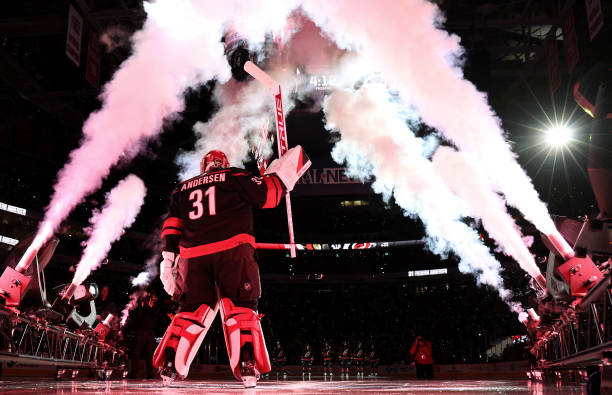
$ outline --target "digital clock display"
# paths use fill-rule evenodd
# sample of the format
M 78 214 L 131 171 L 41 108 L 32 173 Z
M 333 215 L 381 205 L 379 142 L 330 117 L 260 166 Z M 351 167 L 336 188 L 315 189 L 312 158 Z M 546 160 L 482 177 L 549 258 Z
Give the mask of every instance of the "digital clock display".
M 332 76 L 327 75 L 323 74 L 317 75 L 310 75 L 310 85 L 318 90 L 330 90 L 336 87 L 336 79 Z

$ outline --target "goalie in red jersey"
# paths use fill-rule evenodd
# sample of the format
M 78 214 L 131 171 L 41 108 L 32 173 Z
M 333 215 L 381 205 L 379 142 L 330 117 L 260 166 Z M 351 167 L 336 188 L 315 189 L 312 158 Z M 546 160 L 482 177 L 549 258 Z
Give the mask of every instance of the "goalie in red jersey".
M 226 155 L 220 151 L 211 151 L 204 156 L 201 163 L 201 174 L 178 185 L 171 197 L 169 212 L 162 229 L 163 260 L 160 266 L 160 276 L 165 289 L 179 305 L 179 312 L 172 321 L 154 354 L 154 363 L 165 382 L 187 376 L 189 367 L 219 309 L 220 310 L 231 369 L 236 378 L 243 381 L 245 387 L 254 387 L 260 374 L 270 372 L 270 363 L 257 310 L 261 290 L 258 267 L 254 256 L 253 207 L 264 208 L 276 207 L 287 190 L 291 190 L 310 162 L 298 145 L 281 158 L 272 162 L 264 175 L 260 177 L 242 169 L 230 167 Z

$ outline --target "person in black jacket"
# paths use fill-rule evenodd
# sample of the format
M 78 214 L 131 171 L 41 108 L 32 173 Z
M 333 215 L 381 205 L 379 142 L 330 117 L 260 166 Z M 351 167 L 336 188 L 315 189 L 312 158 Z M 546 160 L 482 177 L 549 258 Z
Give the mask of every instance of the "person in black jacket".
M 367 357 L 367 362 L 369 363 L 370 371 L 369 375 L 372 376 L 378 376 L 378 368 L 380 359 L 379 358 L 375 350 L 375 345 L 371 343 L 371 348 L 369 353 Z
M 310 379 L 311 375 L 312 367 L 314 360 L 314 356 L 309 344 L 306 344 L 305 348 L 302 353 L 301 359 L 302 367 L 302 375 L 304 378 L 307 374 Z
M 325 376 L 333 376 L 333 351 L 330 344 L 327 342 L 325 342 L 325 347 L 322 352 L 324 377 Z
M 272 365 L 276 372 L 276 375 L 282 374 L 285 379 L 287 376 L 287 372 L 285 368 L 286 363 L 287 359 L 284 351 L 281 345 L 280 341 L 277 341 L 276 346 L 272 352 Z
M 140 299 L 136 308 L 130 312 L 127 325 L 129 325 L 130 330 L 135 334 L 135 343 L 132 356 L 133 366 L 131 377 L 135 378 L 139 377 L 139 360 L 145 358 L 146 377 L 150 379 L 154 378 L 153 374 L 154 370 L 152 362 L 153 351 L 155 344 L 155 330 L 161 317 L 157 307 L 157 296 L 154 294 L 146 294 Z
M 359 341 L 357 346 L 352 357 L 352 359 L 356 367 L 356 374 L 358 378 L 363 377 L 364 373 L 364 367 L 365 353 L 363 347 L 363 345 L 361 341 Z
M 343 350 L 340 356 L 341 374 L 342 377 L 349 377 L 349 371 L 351 360 L 351 350 L 348 341 L 344 341 L 343 346 Z

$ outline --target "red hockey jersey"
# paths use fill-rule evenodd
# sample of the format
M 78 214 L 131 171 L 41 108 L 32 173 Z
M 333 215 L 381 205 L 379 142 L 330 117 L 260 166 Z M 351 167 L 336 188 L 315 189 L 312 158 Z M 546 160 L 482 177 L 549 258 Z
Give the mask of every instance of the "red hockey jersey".
M 252 207 L 271 208 L 278 205 L 284 194 L 284 186 L 276 175 L 259 177 L 243 169 L 231 168 L 200 175 L 180 183 L 172 194 L 169 211 L 163 226 L 161 235 L 165 251 L 180 253 L 183 258 L 188 258 L 205 255 L 232 248 L 245 243 L 254 244 Z
M 434 362 L 432 354 L 432 345 L 430 341 L 426 340 L 421 337 L 417 337 L 414 342 L 410 350 L 410 354 L 414 356 L 414 361 L 420 364 L 433 364 Z

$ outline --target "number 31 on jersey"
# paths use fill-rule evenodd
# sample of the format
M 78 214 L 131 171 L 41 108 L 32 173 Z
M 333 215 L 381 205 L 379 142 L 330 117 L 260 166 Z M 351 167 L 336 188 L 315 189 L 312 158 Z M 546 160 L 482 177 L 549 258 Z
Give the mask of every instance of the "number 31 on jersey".
M 191 192 L 189 196 L 189 201 L 191 201 L 193 208 L 195 209 L 189 212 L 189 219 L 194 220 L 199 219 L 204 213 L 204 207 L 202 202 L 203 198 L 207 198 L 208 202 L 208 214 L 213 217 L 216 213 L 215 186 L 211 186 L 203 193 L 201 189 L 196 189 Z

